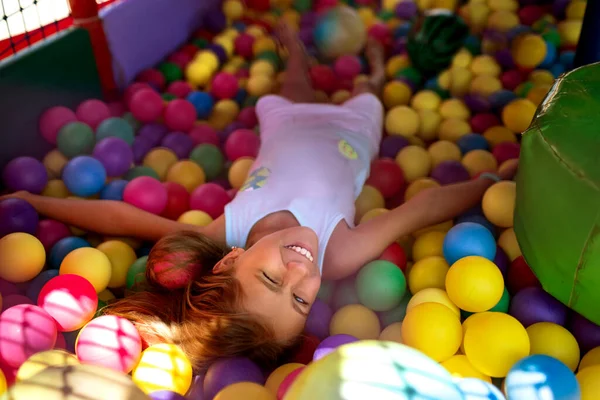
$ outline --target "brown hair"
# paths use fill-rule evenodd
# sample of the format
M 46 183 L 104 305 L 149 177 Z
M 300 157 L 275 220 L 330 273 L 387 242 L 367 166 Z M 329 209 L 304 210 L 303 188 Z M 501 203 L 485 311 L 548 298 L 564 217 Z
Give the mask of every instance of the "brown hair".
M 221 268 L 213 274 L 213 268 L 229 251 L 199 233 L 183 231 L 166 236 L 157 242 L 150 252 L 146 270 L 147 290 L 137 292 L 106 307 L 104 313 L 124 317 L 135 324 L 144 340 L 149 344 L 166 342 L 178 345 L 188 357 L 197 371 L 203 370 L 214 360 L 222 357 L 245 356 L 266 367 L 272 367 L 285 350 L 294 347 L 295 343 L 281 343 L 276 340 L 272 328 L 241 308 L 242 291 L 239 282 L 233 277 L 233 268 Z M 193 281 L 181 289 L 167 290 L 157 282 L 156 266 L 160 263 L 164 264 L 165 260 L 172 264 L 172 269 L 185 271 L 188 266 L 199 266 Z

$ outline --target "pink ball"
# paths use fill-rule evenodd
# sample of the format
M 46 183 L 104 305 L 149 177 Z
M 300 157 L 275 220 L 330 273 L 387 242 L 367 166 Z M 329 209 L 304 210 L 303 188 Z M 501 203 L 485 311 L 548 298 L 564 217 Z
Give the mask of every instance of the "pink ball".
M 29 304 L 22 304 L 9 308 L 0 315 L 0 354 L 5 363 L 13 367 L 18 367 L 32 355 L 39 352 L 52 349 L 56 343 L 57 331 L 56 321 L 45 311 L 37 306 Z
M 3 311 L 15 306 L 25 304 L 29 304 L 33 305 L 34 304 L 32 300 L 28 297 L 24 295 L 20 294 L 11 294 L 13 295 L 8 295 L 4 297 L 3 296 L 2 309 Z
M 213 183 L 206 183 L 201 185 L 192 192 L 190 199 L 190 208 L 194 210 L 200 210 L 205 212 L 215 219 L 222 215 L 225 207 L 231 200 L 231 198 L 225 189 L 220 185 Z
M 70 274 L 65 274 L 50 279 L 42 288 L 38 297 L 38 305 L 54 318 L 58 326 L 58 330 L 62 332 L 68 332 L 76 330 L 80 328 L 92 319 L 97 308 L 98 301 L 98 297 L 92 284 L 86 279 L 78 275 Z
M 180 51 L 174 53 L 168 57 L 167 61 L 175 64 L 181 68 L 182 70 L 186 68 L 186 67 L 193 59 L 193 57 L 185 52 Z
M 249 59 L 254 56 L 253 51 L 253 46 L 255 38 L 251 35 L 246 33 L 241 33 L 243 34 L 238 35 L 234 41 L 234 48 L 236 53 L 244 58 Z
M 368 30 L 368 35 L 374 38 L 380 42 L 385 45 L 389 44 L 391 40 L 391 33 L 389 27 L 384 23 L 374 23 Z
M 160 215 L 164 210 L 167 204 L 168 198 L 168 194 L 166 189 L 161 183 L 161 182 L 151 177 L 145 176 L 140 176 L 130 181 L 125 188 L 123 195 L 124 201 L 141 209 L 156 215 Z
M 237 120 L 243 124 L 247 129 L 251 129 L 255 128 L 258 124 L 258 119 L 256 113 L 255 106 L 250 106 L 242 109 L 238 115 Z
M 155 87 L 160 90 L 164 89 L 166 82 L 165 78 L 161 72 L 155 69 L 148 69 L 141 72 L 136 79 L 137 82 L 147 83 Z
M 197 113 L 193 104 L 186 100 L 180 99 L 176 99 L 169 102 L 164 111 L 164 121 L 168 128 L 173 131 L 188 132 L 193 128 L 197 117 Z
M 225 153 L 229 160 L 234 161 L 242 157 L 256 157 L 258 153 L 260 145 L 260 139 L 258 135 L 252 131 L 247 129 L 238 129 L 230 134 L 225 143 Z
M 216 98 L 221 99 L 230 99 L 235 97 L 239 88 L 238 82 L 235 76 L 229 73 L 224 72 L 220 72 L 213 78 L 211 88 L 211 92 Z
M 481 113 L 473 116 L 470 121 L 471 127 L 473 132 L 478 133 L 483 133 L 489 128 L 493 126 L 500 125 L 500 120 L 495 114 L 491 113 Z
M 129 373 L 138 362 L 142 348 L 142 343 L 139 333 L 133 324 L 128 320 L 121 317 L 110 315 L 105 315 L 94 319 L 82 328 L 79 334 L 75 346 L 76 354 L 80 362 L 102 366 L 125 373 Z
M 41 116 L 39 122 L 39 130 L 44 139 L 51 144 L 55 145 L 58 133 L 61 128 L 68 123 L 77 121 L 77 116 L 71 109 L 61 106 L 58 106 L 47 109 Z
M 77 107 L 76 111 L 76 115 L 79 121 L 83 122 L 87 124 L 93 129 L 95 130 L 100 123 L 106 119 L 111 117 L 111 112 L 107 105 L 102 101 L 94 99 L 90 99 L 83 102 Z
M 64 238 L 72 235 L 70 229 L 64 224 L 55 220 L 47 219 L 39 222 L 36 234 L 36 236 L 40 241 L 43 245 L 46 251 L 49 252 L 56 243 L 60 240 Z
M 344 55 L 336 59 L 334 66 L 334 70 L 337 75 L 343 80 L 351 80 L 361 73 L 362 67 L 360 60 L 356 56 L 350 55 Z
M 520 145 L 517 143 L 508 142 L 504 142 L 496 145 L 493 149 L 492 153 L 496 159 L 499 166 L 506 161 L 512 159 L 518 159 L 520 154 Z
M 208 125 L 198 125 L 193 127 L 191 131 L 189 132 L 189 136 L 193 139 L 195 144 L 197 145 L 206 143 L 211 144 L 218 146 L 219 144 L 219 140 L 218 135 L 215 129 Z
M 167 91 L 169 93 L 179 98 L 186 98 L 191 92 L 193 90 L 190 84 L 184 81 L 174 81 L 168 86 Z
M 54 349 L 67 350 L 67 345 L 66 340 L 62 332 L 58 332 L 56 342 L 54 346 Z
M 124 115 L 127 111 L 127 108 L 125 104 L 121 101 L 112 101 L 114 102 L 109 102 L 107 105 L 111 113 L 112 118 L 113 117 L 120 117 Z
M 147 123 L 154 122 L 161 117 L 164 107 L 163 100 L 157 92 L 149 88 L 141 88 L 132 95 L 129 104 L 129 108 L 136 119 L 143 123 Z
M 151 89 L 151 87 L 146 83 L 139 82 L 135 82 L 128 86 L 127 88 L 124 92 L 123 100 L 126 105 L 129 105 L 134 94 L 138 91 L 142 89 Z
M 502 84 L 505 89 L 512 90 L 516 89 L 516 87 L 520 85 L 524 80 L 523 74 L 517 70 L 510 70 L 503 73 L 500 78 Z

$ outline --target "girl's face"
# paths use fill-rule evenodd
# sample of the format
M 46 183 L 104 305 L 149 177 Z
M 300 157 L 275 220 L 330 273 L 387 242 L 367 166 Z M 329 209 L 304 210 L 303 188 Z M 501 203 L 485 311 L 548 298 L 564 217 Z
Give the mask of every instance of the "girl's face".
M 317 257 L 318 251 L 318 239 L 314 231 L 305 227 L 294 227 L 275 232 L 263 237 L 247 250 L 237 250 L 234 275 L 244 289 L 244 306 L 247 311 L 262 317 L 275 329 L 277 339 L 290 340 L 302 332 L 307 316 L 319 290 L 321 280 Z

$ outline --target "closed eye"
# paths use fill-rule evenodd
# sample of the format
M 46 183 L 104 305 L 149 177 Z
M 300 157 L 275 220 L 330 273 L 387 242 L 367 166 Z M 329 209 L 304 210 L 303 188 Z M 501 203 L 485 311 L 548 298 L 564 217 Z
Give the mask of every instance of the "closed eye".
M 278 285 L 278 282 L 271 278 L 270 276 L 263 272 L 263 275 L 267 280 L 275 285 Z

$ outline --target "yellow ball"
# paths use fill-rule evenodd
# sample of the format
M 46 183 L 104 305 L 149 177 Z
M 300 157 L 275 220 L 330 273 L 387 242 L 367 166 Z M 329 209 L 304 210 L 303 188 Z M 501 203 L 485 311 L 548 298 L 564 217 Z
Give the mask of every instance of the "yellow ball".
M 49 367 L 60 366 L 75 365 L 79 364 L 78 358 L 72 354 L 62 350 L 49 350 L 34 354 L 25 361 L 18 369 L 16 377 L 16 381 L 22 381 L 32 377 Z
M 581 400 L 596 400 L 598 397 L 598 393 L 600 393 L 600 365 L 595 365 L 586 368 L 578 372 L 576 376 L 577 380 L 579 383 L 581 391 Z
M 475 378 L 491 383 L 491 378 L 485 375 L 480 372 L 471 364 L 466 356 L 461 354 L 456 354 L 449 359 L 441 363 L 442 366 L 448 370 L 453 377 L 460 378 Z
M 316 102 L 321 104 L 325 104 L 329 103 L 329 96 L 325 92 L 320 90 L 316 90 L 315 92 L 315 96 Z
M 214 71 L 209 64 L 204 63 L 200 61 L 192 61 L 186 68 L 185 74 L 187 80 L 192 86 L 199 87 L 205 86 L 210 80 Z
M 420 119 L 417 112 L 409 107 L 401 105 L 402 106 L 397 106 L 388 111 L 385 118 L 385 128 L 389 135 L 398 135 L 406 137 L 414 136 L 419 130 Z
M 420 291 L 429 288 L 445 289 L 446 285 L 446 276 L 449 270 L 449 265 L 443 257 L 437 256 L 431 256 L 418 261 L 414 263 L 408 276 L 408 284 L 410 292 L 414 295 Z
M 250 169 L 254 163 L 254 159 L 249 157 L 242 157 L 233 162 L 228 172 L 228 178 L 229 182 L 234 189 L 240 189 L 244 184 L 248 176 Z
M 544 70 L 533 70 L 529 75 L 528 80 L 536 85 L 551 85 L 554 83 L 555 79 L 554 75 L 550 71 Z
M 246 33 L 247 33 L 255 38 L 263 37 L 266 33 L 265 28 L 259 25 L 251 25 L 246 28 Z
M 265 387 L 253 382 L 238 382 L 233 384 L 232 384 L 225 387 L 215 395 L 214 400 L 236 400 L 240 399 L 257 400 L 276 400 L 275 394 L 274 394 Z
M 467 170 L 471 176 L 474 176 L 481 172 L 487 171 L 490 172 L 495 172 L 498 167 L 497 161 L 493 154 L 485 150 L 480 149 L 476 149 L 468 152 L 464 156 L 462 160 L 462 164 Z
M 428 151 L 431 157 L 433 167 L 445 161 L 460 161 L 462 157 L 461 149 L 454 143 L 450 141 L 446 140 L 440 140 L 433 143 L 429 146 Z
M 497 77 L 489 75 L 479 75 L 474 78 L 471 82 L 470 89 L 470 93 L 480 95 L 487 98 L 492 94 L 502 89 L 502 83 Z
M 569 5 L 566 8 L 565 12 L 568 20 L 583 20 L 585 13 L 587 1 L 571 1 Z
M 520 133 L 526 130 L 529 126 L 533 118 L 536 111 L 536 105 L 531 101 L 527 99 L 517 99 L 506 105 L 502 111 L 502 121 L 506 127 L 516 133 Z
M 398 71 L 409 66 L 410 66 L 410 61 L 407 55 L 397 55 L 393 56 L 387 61 L 386 66 L 386 74 L 388 78 L 392 79 L 396 75 Z
M 385 208 L 385 200 L 381 192 L 374 187 L 369 185 L 364 185 L 361 192 L 355 201 L 355 217 L 356 221 L 360 221 L 369 211 L 376 209 L 380 209 Z
M 413 237 L 417 238 L 424 234 L 435 231 L 440 232 L 447 233 L 453 226 L 453 220 L 449 220 L 444 222 L 427 227 L 419 230 L 413 233 Z
M 450 268 L 446 276 L 445 287 L 450 298 L 460 309 L 471 312 L 481 312 L 489 310 L 499 302 L 502 296 L 504 289 L 504 282 L 502 274 L 497 266 L 491 261 L 483 257 L 477 256 L 469 256 L 461 259 L 454 263 Z
M 579 369 L 580 371 L 586 368 L 596 365 L 600 365 L 600 346 L 595 348 L 594 348 L 586 353 L 584 357 L 582 358 L 580 363 L 579 365 Z
M 475 3 L 469 4 L 468 11 L 468 19 L 470 23 L 472 30 L 473 28 L 476 32 L 481 30 L 485 25 L 491 11 L 489 7 L 485 3 L 481 2 L 482 3 Z
M 486 140 L 490 146 L 492 148 L 501 143 L 508 142 L 512 143 L 516 143 L 517 141 L 516 135 L 509 129 L 503 126 L 494 126 L 489 128 L 485 131 L 483 135 Z
M 473 60 L 473 56 L 470 51 L 464 48 L 462 48 L 455 54 L 452 60 L 452 67 L 456 67 L 467 68 L 469 67 Z
M 561 326 L 550 322 L 540 322 L 529 326 L 527 329 L 530 341 L 530 354 L 544 354 L 555 358 L 559 360 L 569 367 L 572 371 L 576 370 L 580 360 L 580 350 L 576 339 L 568 330 Z
M 181 223 L 197 226 L 202 226 L 200 227 L 208 226 L 213 220 L 211 216 L 204 211 L 196 210 L 190 210 L 185 212 L 179 217 L 177 221 Z
M 380 332 L 380 323 L 376 313 L 362 305 L 356 304 L 352 304 L 343 307 L 334 314 L 330 322 L 330 335 L 343 334 L 351 335 L 360 340 L 378 339 Z
M 271 37 L 264 36 L 256 39 L 253 44 L 253 52 L 255 56 L 257 56 L 262 53 L 268 51 L 277 51 L 277 46 L 275 42 Z
M 190 192 L 191 192 L 206 181 L 206 177 L 202 168 L 194 162 L 189 160 L 183 160 L 176 163 L 169 169 L 166 177 L 166 181 L 178 183 L 185 187 Z
M 58 271 L 60 275 L 69 274 L 73 274 L 78 275 L 88 280 L 93 286 L 97 293 L 101 292 L 106 289 L 111 279 L 111 273 L 112 269 L 110 259 L 101 251 L 94 248 L 79 248 L 70 252 L 63 260 Z
M 252 96 L 262 96 L 268 94 L 272 92 L 274 87 L 273 79 L 265 74 L 251 75 L 247 82 L 246 87 L 247 92 Z
M 234 52 L 234 44 L 233 39 L 230 38 L 222 35 L 219 35 L 212 40 L 213 43 L 219 45 L 224 49 L 226 54 L 228 58 L 232 57 L 232 56 Z
M 463 334 L 463 342 L 461 343 L 460 352 L 461 354 L 465 354 L 464 345 L 464 337 L 469 327 L 472 325 L 473 321 L 475 321 L 480 318 L 483 318 L 491 312 L 483 312 L 481 313 L 474 313 L 472 314 L 464 320 L 462 324 Z
M 8 385 L 6 378 L 1 369 L 0 372 L 0 395 L 4 394 L 6 392 Z
M 276 72 L 274 65 L 270 62 L 260 59 L 253 62 L 250 67 L 249 72 L 250 76 L 265 75 L 269 77 L 273 77 Z
M 496 11 L 502 10 L 516 12 L 519 8 L 519 4 L 517 0 L 488 0 L 488 6 L 489 6 L 491 10 Z
M 579 41 L 580 36 L 582 28 L 582 21 L 576 20 L 568 20 L 559 23 L 557 27 L 561 37 L 561 44 L 567 46 L 576 46 Z
M 381 333 L 378 339 L 382 341 L 387 341 L 394 342 L 402 344 L 403 343 L 402 338 L 402 322 L 395 322 L 386 327 Z
M 522 255 L 515 233 L 513 228 L 508 228 L 500 234 L 498 240 L 498 244 L 504 251 L 512 262 L 518 257 Z
M 466 120 L 470 118 L 471 114 L 467 106 L 466 106 L 460 99 L 450 99 L 444 100 L 440 106 L 439 112 L 443 119 L 456 118 Z
M 451 77 L 451 69 L 447 69 L 443 71 L 438 75 L 438 84 L 441 88 L 445 90 L 449 90 L 451 83 L 452 78 Z
M 360 7 L 357 11 L 359 17 L 360 17 L 364 24 L 367 28 L 374 24 L 377 18 L 373 10 L 367 7 Z
M 0 239 L 0 278 L 1 278 L 13 283 L 20 283 L 29 281 L 38 275 L 42 270 L 45 264 L 46 258 L 45 250 L 41 242 L 34 236 L 26 233 L 16 232 L 5 236 Z
M 532 88 L 527 94 L 526 98 L 532 102 L 536 107 L 540 105 L 547 95 L 552 85 L 546 84 L 541 84 Z
M 412 182 L 420 178 L 428 176 L 432 167 L 432 161 L 430 155 L 424 148 L 414 145 L 410 145 L 403 148 L 398 154 L 395 159 L 396 163 L 401 167 L 405 177 L 408 182 Z
M 448 88 L 451 94 L 456 97 L 461 97 L 465 95 L 468 91 L 470 86 L 473 75 L 468 69 L 460 67 L 453 67 L 450 71 L 449 83 Z
M 276 368 L 269 376 L 265 383 L 265 387 L 271 394 L 276 395 L 279 387 L 284 379 L 292 372 L 300 368 L 304 367 L 304 364 L 296 363 L 287 363 Z
M 471 132 L 471 128 L 469 123 L 463 119 L 457 118 L 448 118 L 443 121 L 440 125 L 439 130 L 439 138 L 442 140 L 447 140 L 452 142 L 456 142 L 459 138 Z
M 515 12 L 506 10 L 498 10 L 493 12 L 492 12 L 488 18 L 488 27 L 499 32 L 505 33 L 516 27 L 521 22 L 518 16 Z
M 437 139 L 439 127 L 441 123 L 442 119 L 441 115 L 436 111 L 424 109 L 425 110 L 419 110 L 418 112 L 421 122 L 419 126 L 418 137 L 426 141 L 431 141 Z
M 461 317 L 460 313 L 460 309 L 451 301 L 447 294 L 443 289 L 435 288 L 427 288 L 417 292 L 417 293 L 413 295 L 407 305 L 406 310 L 407 312 L 420 304 L 427 303 L 438 303 L 443 305 L 447 307 L 459 318 Z
M 46 168 L 49 174 L 49 178 L 60 178 L 62 174 L 62 170 L 69 160 L 58 150 L 56 149 L 52 150 L 45 155 L 43 159 L 43 164 Z
M 378 216 L 386 213 L 390 211 L 390 210 L 383 208 L 376 208 L 368 211 L 360 218 L 359 224 L 362 224 Z
M 132 378 L 136 385 L 142 389 L 146 394 L 161 390 L 169 390 L 184 396 L 192 382 L 192 367 L 188 358 L 178 346 L 173 344 L 162 343 L 153 345 L 145 349 L 142 353 L 138 365 L 132 370 Z
M 222 8 L 223 12 L 229 20 L 236 20 L 242 17 L 244 12 L 244 3 L 239 0 L 224 0 Z
M 406 83 L 399 81 L 391 81 L 385 85 L 383 89 L 382 99 L 385 106 L 388 109 L 403 105 L 407 105 L 409 101 L 412 94 L 412 90 Z
M 339 90 L 335 92 L 334 92 L 331 97 L 331 102 L 334 104 L 338 105 L 342 104 L 351 98 L 351 94 L 349 91 L 345 90 Z
M 43 190 L 41 194 L 43 196 L 51 197 L 56 198 L 67 198 L 70 194 L 66 186 L 62 180 L 58 179 L 49 180 L 46 186 Z
M 402 323 L 402 334 L 403 342 L 407 345 L 421 351 L 431 358 L 438 362 L 442 362 L 447 360 L 453 356 L 458 351 L 462 337 L 462 329 L 460 320 L 452 310 L 442 304 L 436 303 L 423 303 L 412 308 L 406 315 Z
M 426 147 L 424 140 L 417 136 L 411 136 L 407 138 L 407 139 L 410 145 L 413 145 L 424 148 Z
M 213 52 L 209 50 L 202 50 L 196 54 L 192 62 L 195 63 L 199 63 L 204 65 L 212 72 L 210 73 L 217 71 L 220 65 L 220 61 L 217 55 Z
M 218 130 L 223 130 L 228 125 L 235 120 L 238 115 L 240 110 L 238 104 L 234 100 L 228 99 L 224 99 L 217 102 L 213 108 L 211 115 L 209 117 L 208 123 L 214 128 Z
M 486 218 L 495 225 L 504 228 L 509 228 L 513 226 L 514 211 L 516 200 L 516 183 L 512 181 L 501 181 L 488 188 L 483 197 L 482 202 L 482 208 Z
M 106 289 L 98 293 L 98 299 L 104 301 L 104 302 L 108 302 L 111 300 L 117 299 L 116 298 L 112 292 L 110 290 Z
M 438 109 L 441 103 L 441 97 L 435 92 L 431 90 L 423 90 L 418 92 L 417 92 L 411 101 L 411 107 L 416 110 L 423 110 L 425 109 L 434 111 Z
M 126 283 L 127 273 L 130 266 L 136 261 L 137 257 L 133 248 L 124 242 L 116 240 L 111 240 L 103 243 L 98 246 L 97 249 L 103 252 L 108 258 L 111 264 L 111 271 L 110 280 L 108 284 L 108 288 L 118 288 L 124 286 Z
M 536 34 L 526 34 L 513 41 L 513 43 L 511 51 L 515 64 L 523 68 L 534 68 L 541 64 L 546 56 L 547 48 L 543 38 Z
M 491 377 L 505 377 L 512 366 L 521 359 L 529 355 L 530 349 L 530 343 L 526 330 L 520 322 L 508 314 L 497 312 L 489 312 L 479 318 L 473 319 L 465 333 L 464 340 L 464 347 L 467 358 L 475 368 L 482 373 Z
M 405 192 L 404 197 L 405 201 L 407 201 L 422 191 L 427 189 L 440 187 L 440 184 L 436 181 L 430 178 L 420 178 L 409 184 Z
M 143 165 L 152 168 L 158 175 L 160 180 L 164 181 L 170 168 L 177 163 L 178 159 L 177 155 L 171 150 L 166 148 L 156 148 L 147 153 L 143 160 Z
M 412 248 L 413 260 L 416 262 L 428 257 L 435 256 L 443 257 L 443 244 L 445 236 L 445 232 L 435 231 L 431 231 L 416 238 Z

